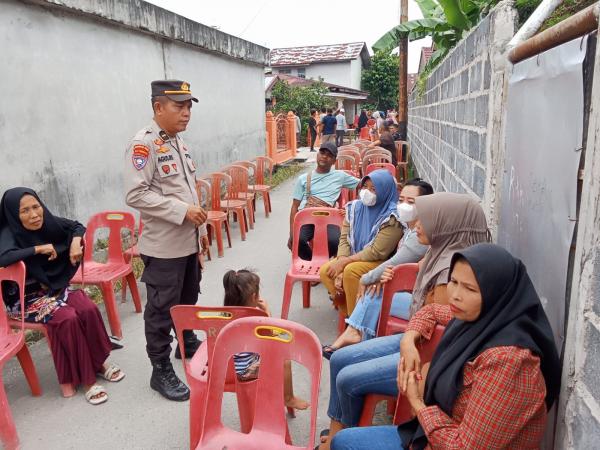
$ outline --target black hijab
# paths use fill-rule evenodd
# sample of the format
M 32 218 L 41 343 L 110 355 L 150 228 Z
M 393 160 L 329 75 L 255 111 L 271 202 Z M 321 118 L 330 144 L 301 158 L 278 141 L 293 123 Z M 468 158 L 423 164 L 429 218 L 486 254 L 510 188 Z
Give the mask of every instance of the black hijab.
M 487 349 L 503 346 L 514 346 L 527 349 L 540 358 L 542 372 L 546 385 L 546 405 L 549 410 L 559 393 L 561 372 L 559 359 L 551 328 L 538 296 L 522 262 L 500 246 L 482 242 L 453 255 L 450 268 L 450 275 L 457 260 L 465 259 L 471 267 L 478 282 L 482 298 L 482 308 L 479 318 L 473 322 L 464 322 L 455 318 L 449 323 L 435 352 L 427 377 L 424 399 L 425 405 L 438 405 L 446 414 L 451 415 L 454 403 L 463 387 L 463 369 L 466 363 L 473 360 Z M 423 449 L 427 441 L 420 426 L 413 440 L 414 449 Z
M 17 187 L 6 191 L 0 202 L 0 255 L 5 255 L 11 252 L 17 253 L 22 250 L 45 244 L 53 244 L 57 254 L 57 259 L 48 262 L 48 255 L 30 255 L 23 260 L 26 265 L 28 279 L 32 278 L 54 291 L 66 288 L 78 267 L 71 264 L 69 252 L 72 239 L 75 234 L 82 235 L 86 228 L 76 222 L 54 216 L 40 199 L 36 192 L 29 188 Z M 39 230 L 31 231 L 24 228 L 19 217 L 20 202 L 23 195 L 30 195 L 36 198 L 43 209 L 43 225 Z
M 367 125 L 368 119 L 366 112 L 363 110 L 360 115 L 359 118 L 358 124 L 358 128 L 361 128 Z

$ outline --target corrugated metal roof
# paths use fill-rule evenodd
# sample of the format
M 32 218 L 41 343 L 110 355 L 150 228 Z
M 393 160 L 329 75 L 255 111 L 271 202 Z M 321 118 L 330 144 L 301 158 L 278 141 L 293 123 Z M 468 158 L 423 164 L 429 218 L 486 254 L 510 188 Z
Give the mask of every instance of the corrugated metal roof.
M 362 50 L 366 43 L 363 42 L 341 44 L 313 46 L 285 48 L 272 49 L 270 58 L 271 66 L 300 65 L 306 65 L 318 62 L 335 61 L 345 61 L 359 58 Z

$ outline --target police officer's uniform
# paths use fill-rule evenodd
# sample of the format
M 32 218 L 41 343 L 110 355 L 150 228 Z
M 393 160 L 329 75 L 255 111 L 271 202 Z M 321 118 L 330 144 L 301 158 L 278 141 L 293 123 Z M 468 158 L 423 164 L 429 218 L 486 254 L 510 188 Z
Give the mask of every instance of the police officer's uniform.
M 130 143 L 126 151 L 124 180 L 127 204 L 140 211 L 143 229 L 138 246 L 145 268 L 141 279 L 147 286 L 147 302 L 144 313 L 147 353 L 155 369 L 162 364 L 170 367 L 171 337 L 172 322 L 170 312 L 172 306 L 180 304 L 195 304 L 198 297 L 201 274 L 198 259 L 200 237 L 207 235 L 205 223 L 199 227 L 184 218 L 189 205 L 199 205 L 196 187 L 196 167 L 187 147 L 179 136 L 169 137 L 153 119 L 151 124 L 139 131 Z M 152 83 L 152 95 L 166 95 L 175 101 L 194 100 L 186 82 L 169 80 Z

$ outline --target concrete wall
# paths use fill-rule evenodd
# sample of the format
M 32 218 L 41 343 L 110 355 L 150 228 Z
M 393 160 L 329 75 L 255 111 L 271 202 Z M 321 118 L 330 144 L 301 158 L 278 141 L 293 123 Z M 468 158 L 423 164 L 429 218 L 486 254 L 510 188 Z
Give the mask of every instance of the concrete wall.
M 42 1 L 27 3 L 5 0 L 0 7 L 0 39 L 4 65 L 0 87 L 0 141 L 11 144 L 2 150 L 3 163 L 0 169 L 0 190 L 19 185 L 29 186 L 39 191 L 42 197 L 56 213 L 86 221 L 91 214 L 99 210 L 123 208 L 122 171 L 125 148 L 130 138 L 151 120 L 150 83 L 153 79 L 180 78 L 191 83 L 192 91 L 201 101 L 194 105 L 190 127 L 183 135 L 199 168 L 200 174 L 212 171 L 233 160 L 263 154 L 265 141 L 263 67 L 268 61 L 268 50 L 204 26 L 140 1 L 116 3 L 110 0 Z
M 363 65 L 362 60 L 363 59 L 359 58 L 351 61 L 351 84 L 347 87 L 360 90 L 361 88 L 362 73 Z
M 344 62 L 316 63 L 306 67 L 306 78 L 308 79 L 312 78 L 316 80 L 322 77 L 325 82 L 340 85 L 346 87 L 352 87 L 351 84 L 352 81 L 351 76 L 351 61 L 346 61 Z
M 424 92 L 419 92 L 418 88 L 413 89 L 409 102 L 409 115 L 408 138 L 411 143 L 412 157 L 419 175 L 433 183 L 435 190 L 472 193 L 482 200 L 486 197 L 495 197 L 490 181 L 492 174 L 490 161 L 492 140 L 489 135 L 493 130 L 493 113 L 498 96 L 501 101 L 504 84 L 503 76 L 494 76 L 495 72 L 503 73 L 504 65 L 498 67 L 504 45 L 515 32 L 515 13 L 508 4 L 502 3 L 460 42 L 428 78 Z M 489 206 L 486 212 L 490 213 Z

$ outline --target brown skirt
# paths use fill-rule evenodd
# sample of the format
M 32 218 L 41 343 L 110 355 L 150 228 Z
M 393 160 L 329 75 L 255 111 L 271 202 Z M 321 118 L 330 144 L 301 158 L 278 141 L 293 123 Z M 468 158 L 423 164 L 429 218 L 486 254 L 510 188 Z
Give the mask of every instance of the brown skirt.
M 89 385 L 95 383 L 97 374 L 110 353 L 111 349 L 111 344 L 99 310 L 82 289 L 68 293 L 67 306 L 59 308 L 54 312 L 51 320 L 46 324 L 51 343 L 52 353 L 59 381 L 60 384 Z

